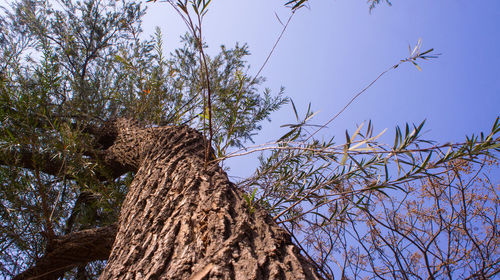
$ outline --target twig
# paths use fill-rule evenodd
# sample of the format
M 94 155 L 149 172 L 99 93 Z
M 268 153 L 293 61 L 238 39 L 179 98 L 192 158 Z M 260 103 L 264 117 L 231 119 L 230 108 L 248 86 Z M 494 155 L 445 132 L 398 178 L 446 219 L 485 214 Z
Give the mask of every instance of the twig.
M 391 70 L 396 68 L 403 62 L 399 62 L 399 63 L 393 66 L 379 74 L 376 79 L 375 79 L 353 97 L 351 99 L 345 106 L 330 119 L 324 124 L 322 125 L 316 130 L 307 138 L 303 141 L 306 142 L 310 139 L 317 133 L 321 130 L 326 127 L 333 121 L 351 105 L 355 100 L 367 90 L 374 84 L 384 75 Z
M 289 17 L 281 32 L 271 50 L 266 58 L 264 62 L 253 79 L 251 83 L 249 83 L 249 85 L 253 84 L 255 81 L 259 76 L 263 69 L 267 64 L 270 58 L 274 52 L 277 46 L 285 32 L 295 12 L 294 10 Z

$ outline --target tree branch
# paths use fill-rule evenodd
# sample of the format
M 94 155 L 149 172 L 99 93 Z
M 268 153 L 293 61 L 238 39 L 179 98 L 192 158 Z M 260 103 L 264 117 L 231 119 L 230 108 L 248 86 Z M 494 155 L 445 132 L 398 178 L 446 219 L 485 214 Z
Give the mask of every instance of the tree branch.
M 47 153 L 39 153 L 31 151 L 25 148 L 22 148 L 16 151 L 12 149 L 0 149 L 0 165 L 10 166 L 14 166 L 34 170 L 38 170 L 44 173 L 55 176 L 61 176 L 65 174 L 64 161 Z
M 43 280 L 53 279 L 58 276 L 63 272 L 70 270 L 75 267 L 92 261 L 101 260 L 106 260 L 109 256 L 117 231 L 117 225 L 115 224 L 106 227 L 86 230 L 69 234 L 55 239 L 52 243 L 47 245 L 47 251 L 43 257 L 32 267 L 12 278 L 14 280 L 32 279 Z
M 106 181 L 110 179 L 119 177 L 129 171 L 135 170 L 129 166 L 124 166 L 114 160 L 107 149 L 114 144 L 117 135 L 116 124 L 117 120 L 103 122 L 102 126 L 90 125 L 81 128 L 83 133 L 90 134 L 95 137 L 96 141 L 88 150 L 83 151 L 83 155 L 88 156 L 94 163 L 98 163 L 102 168 L 98 168 L 97 178 L 101 181 Z M 55 156 L 55 154 L 48 152 L 43 152 L 34 151 L 30 148 L 21 146 L 20 148 L 8 149 L 0 149 L 0 165 L 9 166 L 13 166 L 33 170 L 37 170 L 46 174 L 58 177 L 65 177 L 71 179 L 78 177 L 78 174 L 73 174 L 68 170 L 63 158 Z

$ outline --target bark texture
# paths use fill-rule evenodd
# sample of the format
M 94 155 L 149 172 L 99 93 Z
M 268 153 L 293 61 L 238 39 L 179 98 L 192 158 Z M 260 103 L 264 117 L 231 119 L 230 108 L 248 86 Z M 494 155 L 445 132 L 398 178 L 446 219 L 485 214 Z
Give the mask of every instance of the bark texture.
M 107 227 L 85 230 L 69 234 L 55 239 L 47 247 L 45 255 L 32 267 L 20 274 L 12 278 L 13 280 L 32 279 L 42 280 L 57 279 L 61 274 L 77 265 L 83 265 L 90 261 L 107 259 L 110 253 L 117 231 L 116 225 L 107 226 Z
M 100 279 L 320 279 L 313 266 L 300 255 L 298 250 L 292 243 L 288 234 L 277 226 L 267 214 L 259 210 L 251 214 L 240 192 L 228 179 L 224 171 L 215 163 L 204 165 L 204 138 L 196 131 L 186 127 L 141 128 L 128 121 L 121 120 L 116 122 L 109 135 L 113 135 L 113 144 L 107 150 L 103 160 L 119 168 L 136 169 L 137 173 L 122 206 L 118 227 L 118 231 L 107 266 Z
M 96 149 L 89 154 L 115 177 L 130 171 L 137 172 L 121 209 L 120 218 L 117 225 L 71 233 L 61 237 L 49 238 L 45 254 L 32 267 L 12 279 L 57 279 L 67 271 L 91 261 L 108 259 L 108 264 L 100 279 L 189 279 L 193 280 L 208 279 L 321 279 L 314 268 L 292 243 L 289 235 L 283 230 L 263 211 L 258 209 L 251 214 L 240 190 L 229 181 L 224 171 L 215 163 L 205 164 L 205 140 L 200 133 L 187 127 L 166 127 L 144 128 L 129 120 L 121 119 L 104 124 L 101 128 L 90 127 L 88 131 L 96 137 Z M 8 154 L 19 167 L 34 168 L 33 154 L 25 152 Z M 49 157 L 43 157 L 47 162 L 40 171 L 55 175 L 65 173 L 60 162 L 51 162 Z M 70 217 L 67 231 L 72 230 Z

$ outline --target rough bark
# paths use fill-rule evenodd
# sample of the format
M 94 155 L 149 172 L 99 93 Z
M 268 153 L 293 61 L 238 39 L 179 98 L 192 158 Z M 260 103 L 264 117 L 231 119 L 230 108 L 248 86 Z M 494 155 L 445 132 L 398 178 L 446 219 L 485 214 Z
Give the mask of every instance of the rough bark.
M 108 150 L 107 160 L 138 170 L 123 204 L 119 221 L 119 228 L 107 266 L 100 279 L 320 279 L 312 265 L 301 256 L 298 249 L 293 245 L 288 234 L 276 225 L 268 215 L 259 209 L 251 215 L 241 192 L 229 181 L 224 171 L 216 163 L 204 164 L 204 139 L 200 133 L 186 127 L 167 127 L 142 129 L 123 121 L 116 126 L 117 136 L 113 144 Z
M 122 206 L 118 225 L 100 229 L 88 230 L 69 234 L 48 245 L 46 253 L 33 267 L 18 275 L 13 279 L 53 279 L 61 273 L 93 260 L 110 258 L 100 279 L 272 279 L 321 279 L 314 268 L 292 243 L 289 235 L 274 222 L 264 211 L 257 209 L 251 214 L 240 190 L 229 181 L 224 171 L 215 163 L 205 163 L 205 140 L 200 133 L 187 127 L 165 127 L 143 128 L 130 121 L 121 119 L 107 124 L 101 129 L 93 131 L 102 150 L 96 159 L 118 175 L 129 170 L 137 172 Z
M 117 229 L 116 225 L 107 226 L 107 227 L 85 230 L 69 234 L 53 240 L 48 246 L 45 254 L 41 259 L 37 261 L 35 266 L 14 277 L 13 280 L 31 279 L 44 280 L 54 279 L 61 275 L 61 273 L 69 270 L 78 265 L 85 264 L 88 262 L 98 260 L 104 260 L 108 258 L 116 235 Z

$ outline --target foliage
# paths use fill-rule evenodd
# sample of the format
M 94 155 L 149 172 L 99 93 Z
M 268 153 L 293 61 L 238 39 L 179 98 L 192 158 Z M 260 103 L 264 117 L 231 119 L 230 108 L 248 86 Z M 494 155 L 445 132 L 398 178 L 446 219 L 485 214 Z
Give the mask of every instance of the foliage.
M 309 0 L 284 0 L 286 1 L 285 6 L 287 6 L 289 7 L 294 11 L 300 8 L 306 6 L 304 5 L 308 4 Z M 367 3 L 368 1 L 370 11 L 371 11 L 378 5 L 382 2 L 382 3 L 385 2 L 388 6 L 392 5 L 392 3 L 388 0 L 368 0 Z
M 184 46 L 176 50 L 167 58 L 164 53 L 161 33 L 159 28 L 151 39 L 142 40 L 141 17 L 146 13 L 139 2 L 127 1 L 61 1 L 54 4 L 48 1 L 24 0 L 4 7 L 0 19 L 0 182 L 1 247 L 0 256 L 2 277 L 10 278 L 35 262 L 44 252 L 47 240 L 53 236 L 106 225 L 115 222 L 133 173 L 118 178 L 103 180 L 102 176 L 108 172 L 90 158 L 95 139 L 85 131 L 87 126 L 120 117 L 132 118 L 147 126 L 170 125 L 186 125 L 202 129 L 205 112 L 202 95 L 204 87 L 201 66 L 197 59 L 196 42 L 189 34 L 182 38 Z M 221 47 L 219 53 L 213 57 L 205 57 L 213 91 L 213 104 L 214 144 L 219 155 L 223 155 L 230 147 L 242 147 L 261 127 L 261 122 L 288 100 L 281 93 L 274 96 L 266 89 L 263 94 L 259 94 L 259 85 L 265 81 L 262 77 L 252 78 L 247 75 L 248 67 L 244 58 L 249 55 L 248 45 L 237 45 L 233 48 Z M 103 265 L 98 263 L 76 269 L 67 275 L 98 273 Z M 32 170 L 16 167 L 27 153 L 35 156 Z M 52 167 L 48 162 L 57 162 L 59 176 L 44 172 Z
M 214 94 L 211 99 L 212 105 L 214 147 L 219 157 L 225 155 L 229 147 L 243 147 L 244 141 L 252 141 L 253 133 L 261 129 L 260 123 L 264 120 L 269 119 L 269 114 L 278 109 L 288 100 L 283 97 L 283 89 L 273 98 L 269 89 L 264 90 L 262 95 L 257 94 L 257 86 L 265 80 L 260 77 L 255 79 L 247 75 L 248 68 L 245 64 L 244 59 L 249 54 L 247 45 L 241 46 L 237 44 L 233 49 L 228 49 L 224 46 L 221 47 L 221 52 L 213 58 L 207 56 L 206 60 L 209 66 L 208 70 L 210 84 Z M 181 79 L 176 81 L 175 85 L 181 85 L 184 91 L 192 91 L 200 87 L 200 72 L 192 72 L 193 69 L 203 69 L 197 58 L 197 51 L 195 43 L 192 37 L 187 34 L 182 38 L 186 43 L 184 48 L 176 50 L 172 55 L 171 65 Z M 175 112 L 177 116 L 186 115 L 180 119 L 176 118 L 174 123 L 188 124 L 192 127 L 203 129 L 203 122 L 208 115 L 199 109 L 204 102 L 201 95 L 193 93 L 183 95 L 191 97 L 183 104 L 198 103 L 197 110 Z M 196 67 L 192 68 L 194 63 Z
M 309 107 L 304 117 L 300 118 L 293 103 L 297 123 L 283 125 L 290 130 L 274 143 L 253 148 L 246 146 L 270 114 L 288 101 L 281 92 L 274 96 L 267 90 L 259 94 L 263 78 L 249 76 L 245 57 L 249 55 L 248 46 L 237 44 L 232 48 L 222 46 L 219 53 L 212 57 L 205 54 L 206 46 L 203 41 L 202 22 L 211 1 L 193 0 L 166 1 L 176 9 L 188 26 L 188 33 L 181 38 L 183 46 L 165 58 L 160 29 L 149 40 L 142 39 L 141 18 L 146 11 L 138 3 L 112 0 L 75 2 L 64 0 L 52 6 L 47 1 L 23 0 L 4 10 L 0 17 L 0 264 L 0 272 L 3 277 L 11 277 L 34 263 L 43 253 L 51 236 L 107 225 L 116 221 L 118 210 L 134 174 L 128 174 L 115 179 L 101 177 L 108 172 L 89 159 L 95 139 L 85 131 L 85 126 L 121 117 L 133 118 L 146 126 L 187 125 L 203 131 L 214 147 L 218 160 L 261 151 L 260 164 L 254 175 L 238 183 L 249 192 L 244 198 L 251 213 L 262 206 L 295 238 L 295 242 L 316 264 L 326 278 L 340 275 L 346 278 L 461 278 L 491 277 L 500 271 L 498 254 L 498 186 L 483 171 L 496 167 L 495 158 L 500 150 L 500 124 L 497 118 L 490 132 L 466 138 L 462 143 L 437 144 L 421 136 L 424 123 L 396 128 L 392 145 L 381 142 L 386 132 L 375 133 L 372 123 L 358 126 L 353 134 L 346 131 L 345 140 L 337 143 L 332 139 L 320 139 L 317 134 L 329 124 L 311 125 L 315 113 Z M 433 58 L 432 50 L 420 52 L 420 40 L 407 57 L 381 74 L 394 70 L 402 63 L 411 63 L 420 69 L 417 60 Z M 103 267 L 102 261 L 75 269 L 63 276 L 69 280 L 84 275 L 95 279 Z M 31 169 L 19 168 L 18 164 L 28 152 L 36 158 Z M 59 162 L 62 176 L 48 174 L 49 162 Z M 285 1 L 294 12 L 309 1 Z M 331 121 L 368 88 L 371 84 L 355 96 Z M 368 1 L 371 8 L 384 1 Z
M 269 211 L 275 219 L 293 234 L 298 245 L 317 263 L 318 267 L 328 279 L 340 274 L 348 279 L 362 277 L 382 279 L 391 278 L 417 279 L 426 278 L 451 278 L 495 275 L 499 271 L 498 246 L 498 185 L 480 172 L 487 166 L 497 166 L 492 158 L 500 151 L 500 123 L 498 118 L 488 135 L 470 136 L 462 143 L 440 145 L 422 138 L 421 133 L 424 123 L 411 128 L 407 124 L 404 131 L 397 126 L 393 146 L 378 142 L 384 131 L 375 136 L 370 122 L 366 128 L 361 124 L 351 136 L 346 130 L 345 144 L 336 145 L 333 138 L 323 141 L 311 139 L 306 120 L 314 114 L 308 111 L 305 117 L 280 139 L 276 146 L 263 147 L 271 152 L 260 156 L 261 164 L 253 176 L 239 183 L 249 190 L 258 188 L 256 202 Z

